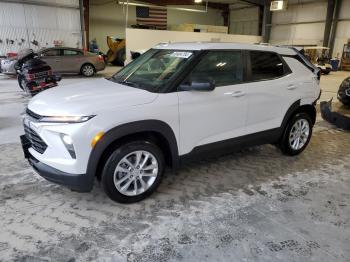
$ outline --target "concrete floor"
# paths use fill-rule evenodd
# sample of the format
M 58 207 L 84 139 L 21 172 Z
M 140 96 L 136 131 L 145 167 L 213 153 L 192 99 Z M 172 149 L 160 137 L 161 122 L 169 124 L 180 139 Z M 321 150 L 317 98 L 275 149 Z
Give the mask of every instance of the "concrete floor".
M 303 154 L 294 158 L 283 156 L 275 147 L 268 145 L 246 149 L 238 153 L 190 164 L 176 172 L 168 171 L 159 189 L 148 200 L 132 205 L 115 204 L 106 197 L 98 183 L 91 193 L 80 194 L 50 183 L 35 174 L 23 158 L 18 138 L 22 131 L 19 115 L 23 110 L 28 100 L 20 91 L 15 80 L 0 77 L 0 208 L 0 261 L 328 261 L 350 261 L 350 178 L 349 173 L 350 133 L 336 129 L 318 117 L 311 143 Z M 348 76 L 350 72 L 337 72 L 322 78 L 323 100 L 336 96 L 336 91 L 342 79 Z M 82 79 L 72 77 L 62 80 L 61 85 L 77 82 Z M 107 68 L 109 75 L 114 69 Z

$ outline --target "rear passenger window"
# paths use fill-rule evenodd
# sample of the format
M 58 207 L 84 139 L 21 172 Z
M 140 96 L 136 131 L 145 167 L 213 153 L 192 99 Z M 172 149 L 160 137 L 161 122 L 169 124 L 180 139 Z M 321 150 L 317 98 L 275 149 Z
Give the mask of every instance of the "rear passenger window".
M 82 55 L 82 52 L 76 50 L 64 49 L 64 56 L 71 56 Z
M 216 87 L 237 84 L 243 82 L 243 67 L 241 51 L 209 51 L 194 68 L 191 74 L 191 80 L 199 82 L 205 82 L 209 80 L 214 80 Z
M 251 67 L 251 80 L 255 81 L 258 80 L 262 80 L 271 79 L 283 76 L 285 74 L 284 65 L 283 63 L 277 54 L 269 52 L 250 51 Z

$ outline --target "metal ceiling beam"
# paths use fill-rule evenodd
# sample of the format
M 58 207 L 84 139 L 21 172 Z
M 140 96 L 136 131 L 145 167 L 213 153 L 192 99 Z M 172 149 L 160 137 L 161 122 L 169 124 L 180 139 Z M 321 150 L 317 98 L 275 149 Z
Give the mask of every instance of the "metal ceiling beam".
M 264 43 L 268 43 L 270 39 L 271 25 L 272 17 L 272 13 L 270 10 L 270 8 L 271 0 L 266 0 L 264 4 L 263 16 L 262 29 L 262 33 L 263 41 Z
M 149 4 L 162 6 L 173 5 L 189 5 L 202 6 L 206 6 L 206 0 L 202 0 L 204 1 L 201 3 L 194 3 L 194 0 L 142 0 L 141 2 L 145 3 L 149 3 Z M 230 4 L 216 3 L 208 1 L 208 7 L 215 9 L 219 9 L 224 11 L 228 10 Z
M 265 5 L 265 1 L 263 0 L 240 0 L 238 1 L 248 3 L 250 4 L 259 6 L 263 6 Z
M 331 33 L 329 41 L 329 46 L 330 50 L 329 52 L 330 56 L 332 56 L 334 47 L 335 37 L 337 29 L 337 25 L 338 25 L 340 9 L 342 4 L 342 0 L 336 0 L 335 7 L 335 9 L 333 19 L 333 24 L 331 29 Z
M 332 24 L 333 17 L 335 5 L 335 0 L 328 0 L 327 9 L 326 20 L 325 25 L 323 42 L 323 46 L 328 47 L 329 45 L 329 41 Z

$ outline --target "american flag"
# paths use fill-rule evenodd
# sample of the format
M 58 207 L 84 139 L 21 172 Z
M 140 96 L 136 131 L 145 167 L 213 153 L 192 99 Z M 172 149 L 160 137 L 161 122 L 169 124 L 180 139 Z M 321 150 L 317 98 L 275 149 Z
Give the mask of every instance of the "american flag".
M 166 30 L 167 28 L 167 10 L 166 8 L 158 7 L 145 7 L 137 6 L 136 9 L 136 20 L 137 24 L 142 25 L 154 26 L 157 29 Z

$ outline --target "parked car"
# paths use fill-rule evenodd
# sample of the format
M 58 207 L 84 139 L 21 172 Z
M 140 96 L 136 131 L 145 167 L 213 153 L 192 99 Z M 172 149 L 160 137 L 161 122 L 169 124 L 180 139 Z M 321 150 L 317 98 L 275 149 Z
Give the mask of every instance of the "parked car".
M 330 59 L 329 52 L 330 48 L 326 47 L 323 47 L 317 46 L 315 47 L 304 47 L 304 50 L 305 54 L 314 65 L 315 66 L 320 69 L 321 73 L 327 75 L 332 71 L 332 67 L 330 63 Z
M 318 70 L 298 52 L 290 48 L 228 43 L 175 43 L 156 46 L 130 63 L 109 79 L 96 79 L 92 81 L 79 83 L 73 88 L 69 86 L 44 91 L 32 99 L 28 105 L 24 121 L 25 135 L 21 136 L 24 153 L 35 170 L 46 179 L 78 191 L 91 191 L 95 177 L 100 180 L 107 195 L 115 201 L 129 203 L 141 200 L 150 195 L 159 185 L 166 164 L 174 168 L 186 160 L 203 155 L 207 157 L 212 154 L 239 150 L 243 147 L 269 143 L 277 145 L 284 154 L 293 156 L 301 153 L 309 143 L 316 117 L 315 104 L 320 95 Z
M 7 58 L 1 59 L 0 64 L 0 73 L 2 73 L 8 75 L 16 75 L 16 71 L 14 67 L 17 61 L 17 58 L 15 57 L 10 57 L 12 58 Z
M 53 74 L 51 67 L 47 63 L 40 59 L 36 53 L 31 49 L 23 49 L 18 55 L 18 60 L 15 67 L 17 74 L 17 78 L 20 88 L 24 91 L 29 95 L 33 96 L 40 92 L 49 88 L 55 87 L 61 79 L 60 75 Z
M 345 105 L 346 105 L 350 106 L 350 77 L 348 77 L 344 79 L 339 88 L 337 96 L 340 102 L 341 102 Z
M 101 71 L 105 69 L 105 64 L 103 56 L 81 50 L 80 49 L 64 47 L 56 47 L 42 50 L 38 53 L 41 59 L 48 63 L 52 68 L 53 72 L 58 72 L 64 74 L 68 73 L 72 73 L 81 74 L 87 77 L 93 76 L 96 72 Z
M 58 73 L 65 74 L 81 74 L 87 77 L 93 76 L 96 72 L 104 70 L 106 65 L 103 56 L 88 52 L 84 52 L 83 50 L 74 48 L 62 47 L 57 47 L 53 48 L 49 48 L 43 49 L 38 52 L 39 58 L 49 64 L 53 71 Z M 16 71 L 14 68 L 15 63 L 17 62 L 17 58 L 11 58 L 2 61 L 1 66 L 3 73 L 15 75 Z

